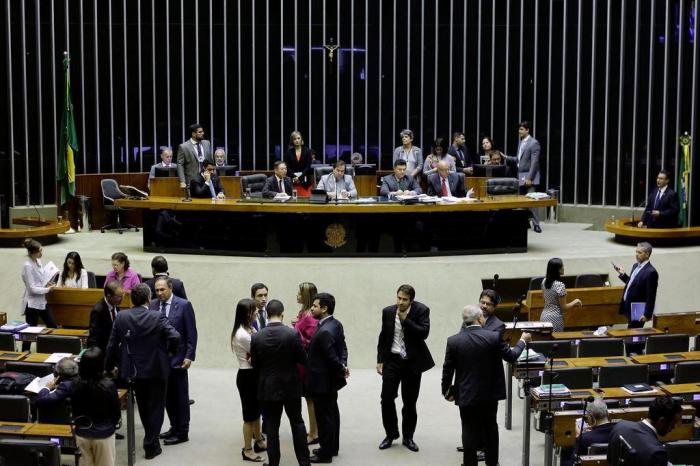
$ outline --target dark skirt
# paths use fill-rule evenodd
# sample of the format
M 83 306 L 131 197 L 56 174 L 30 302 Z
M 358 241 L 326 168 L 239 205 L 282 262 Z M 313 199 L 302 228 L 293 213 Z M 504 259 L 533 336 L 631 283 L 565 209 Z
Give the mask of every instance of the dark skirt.
M 236 383 L 240 396 L 242 408 L 243 422 L 252 422 L 258 420 L 261 414 L 260 404 L 258 400 L 258 371 L 254 369 L 239 369 L 237 374 Z

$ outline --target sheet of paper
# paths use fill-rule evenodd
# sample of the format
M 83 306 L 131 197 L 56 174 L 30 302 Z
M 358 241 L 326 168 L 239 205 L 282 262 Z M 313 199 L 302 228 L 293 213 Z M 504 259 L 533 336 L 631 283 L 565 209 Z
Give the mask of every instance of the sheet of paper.
M 45 264 L 42 272 L 45 285 L 47 285 L 52 282 L 56 281 L 60 272 L 56 265 L 50 260 L 47 264 Z
M 73 355 L 70 353 L 53 353 L 43 362 L 50 363 L 56 363 L 65 357 L 70 357 Z
M 49 374 L 43 377 L 36 377 L 25 389 L 25 390 L 33 393 L 37 393 L 47 386 L 48 383 L 54 378 L 54 374 Z
M 30 326 L 20 331 L 20 333 L 27 334 L 38 334 L 42 333 L 45 329 L 47 327 L 41 326 Z

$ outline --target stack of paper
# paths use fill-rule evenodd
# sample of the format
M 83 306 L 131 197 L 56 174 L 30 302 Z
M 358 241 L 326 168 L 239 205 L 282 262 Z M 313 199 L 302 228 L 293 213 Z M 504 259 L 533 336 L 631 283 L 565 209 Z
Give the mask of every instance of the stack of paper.
M 35 393 L 39 393 L 42 389 L 46 387 L 49 382 L 54 379 L 54 374 L 49 374 L 43 377 L 36 377 L 30 384 L 25 387 L 25 391 Z
M 24 329 L 29 327 L 28 323 L 22 321 L 14 320 L 0 326 L 0 330 L 10 332 L 18 332 Z
M 546 384 L 540 386 L 533 389 L 533 393 L 534 393 L 541 398 L 550 396 L 550 387 L 551 389 L 551 396 L 555 398 L 569 397 L 571 393 L 569 389 L 565 385 L 561 384 Z
M 46 328 L 47 327 L 39 326 L 30 326 L 21 330 L 20 333 L 25 334 L 39 334 L 43 332 Z

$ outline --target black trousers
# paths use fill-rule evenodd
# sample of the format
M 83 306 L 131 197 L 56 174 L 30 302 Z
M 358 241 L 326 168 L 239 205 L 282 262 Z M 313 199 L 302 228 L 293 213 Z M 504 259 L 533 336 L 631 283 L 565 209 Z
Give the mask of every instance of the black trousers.
M 53 315 L 48 306 L 44 310 L 27 307 L 25 309 L 25 322 L 31 326 L 37 326 L 40 317 L 47 327 L 52 328 L 56 328 L 56 324 Z M 22 351 L 29 351 L 31 346 L 31 342 L 25 340 L 22 344 Z
M 276 402 L 272 401 L 264 401 L 263 404 L 266 408 L 267 416 L 266 428 L 268 463 L 271 466 L 278 466 L 280 463 L 280 450 L 279 433 L 282 410 L 284 410 L 290 423 L 295 453 L 297 460 L 300 465 L 309 465 L 309 451 L 307 446 L 306 429 L 301 411 L 301 398 L 294 398 L 292 399 Z
M 318 428 L 320 449 L 318 456 L 324 458 L 329 458 L 338 454 L 339 450 L 339 440 L 340 416 L 337 401 L 337 391 L 320 395 L 313 395 L 313 399 L 317 424 Z
M 173 434 L 177 437 L 187 437 L 189 432 L 190 412 L 188 382 L 188 370 L 171 368 L 167 384 L 165 406 L 168 416 Z
M 134 390 L 140 418 L 145 432 L 143 443 L 143 447 L 147 454 L 160 450 L 159 435 L 161 431 L 164 418 L 166 387 L 166 379 L 134 379 L 132 383 Z
M 397 355 L 393 355 L 384 362 L 382 378 L 381 404 L 382 420 L 386 435 L 395 438 L 399 438 L 398 421 L 395 403 L 400 385 L 403 404 L 402 413 L 402 434 L 405 439 L 412 439 L 416 428 L 417 420 L 416 405 L 419 393 L 422 374 L 412 371 L 410 360 L 403 360 Z
M 464 448 L 463 459 L 464 466 L 477 466 L 477 446 L 482 440 L 485 456 L 486 466 L 494 466 L 498 464 L 499 438 L 497 420 L 497 415 L 498 401 L 491 402 L 464 407 L 460 407 L 460 415 L 462 427 L 462 444 Z

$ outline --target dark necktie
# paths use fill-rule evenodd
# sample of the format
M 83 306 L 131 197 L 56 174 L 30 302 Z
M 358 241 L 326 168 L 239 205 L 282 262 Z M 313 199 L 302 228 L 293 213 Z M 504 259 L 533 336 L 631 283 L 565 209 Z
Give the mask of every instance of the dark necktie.
M 442 182 L 441 191 L 441 195 L 444 197 L 448 196 L 448 191 L 445 178 L 441 178 Z
M 457 152 L 460 160 L 463 162 L 464 162 L 464 155 L 461 149 L 460 148 Z
M 113 322 L 114 322 L 116 318 L 116 314 L 118 310 L 116 306 L 113 306 L 110 311 L 111 313 L 111 317 Z
M 198 159 L 201 161 L 203 158 L 203 154 L 202 150 L 201 143 L 197 143 L 196 146 L 197 147 Z
M 162 302 L 161 305 L 160 310 L 163 315 L 167 317 L 166 312 L 166 310 L 167 302 Z
M 280 193 L 284 193 L 285 191 L 283 183 L 283 180 L 280 179 L 279 182 L 279 191 Z
M 266 327 L 266 320 L 264 316 L 264 309 L 259 309 L 258 312 L 259 319 L 260 325 L 260 329 L 262 329 Z
M 399 190 L 405 190 L 405 176 L 398 181 L 398 184 Z
M 653 207 L 655 211 L 656 210 L 662 194 L 660 190 L 658 190 L 657 193 L 657 195 L 655 199 Z

